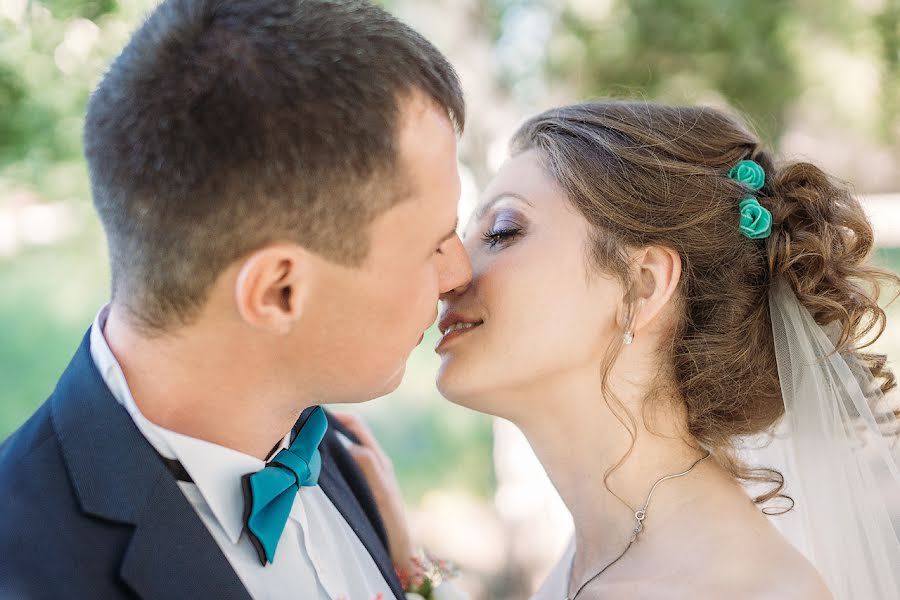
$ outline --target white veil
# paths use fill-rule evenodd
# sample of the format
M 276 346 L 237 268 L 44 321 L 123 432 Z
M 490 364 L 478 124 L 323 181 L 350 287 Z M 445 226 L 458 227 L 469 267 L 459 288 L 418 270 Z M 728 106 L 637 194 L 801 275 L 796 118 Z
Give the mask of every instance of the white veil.
M 781 456 L 776 465 L 785 475 L 787 494 L 795 499 L 795 507 L 787 516 L 794 521 L 781 531 L 811 560 L 824 578 L 836 600 L 900 600 L 900 446 L 897 442 L 898 420 L 870 372 L 853 353 L 836 353 L 834 342 L 799 301 L 787 282 L 779 279 L 770 291 L 770 307 L 778 369 L 785 409 L 773 446 Z

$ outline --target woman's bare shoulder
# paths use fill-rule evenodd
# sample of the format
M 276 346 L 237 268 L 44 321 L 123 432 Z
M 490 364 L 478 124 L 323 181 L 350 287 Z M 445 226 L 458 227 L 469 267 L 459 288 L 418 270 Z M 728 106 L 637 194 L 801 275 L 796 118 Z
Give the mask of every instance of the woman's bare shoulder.
M 710 582 L 722 593 L 727 592 L 730 600 L 829 600 L 833 599 L 822 577 L 812 564 L 784 538 L 778 535 L 735 552 L 731 557 L 727 554 L 721 558 L 731 564 L 720 565 L 721 578 Z
M 834 600 L 822 576 L 804 556 L 790 547 L 793 556 L 785 556 L 777 563 L 769 566 L 767 575 L 763 571 L 759 587 L 746 596 L 747 600 L 760 600 L 764 598 L 776 600 Z
M 677 600 L 692 598 L 727 598 L 731 600 L 834 600 L 822 577 L 812 564 L 778 533 L 770 535 L 735 537 L 729 545 L 719 545 L 715 551 L 695 553 L 695 559 L 682 564 L 682 569 L 663 580 L 648 580 L 645 585 L 635 586 L 633 598 Z M 659 593 L 661 589 L 667 590 L 663 597 Z
M 618 597 L 639 600 L 694 600 L 698 598 L 727 598 L 731 600 L 834 600 L 820 576 L 813 569 L 812 573 L 755 572 L 744 577 L 734 578 L 712 577 L 707 578 L 702 576 L 694 578 L 686 577 L 680 580 L 652 581 L 603 589 L 604 593 L 596 598 Z
M 822 578 L 812 565 L 798 552 L 794 557 L 791 552 L 776 547 L 772 556 L 754 556 L 755 552 L 744 553 L 739 564 L 717 559 L 706 560 L 702 568 L 688 569 L 662 576 L 658 574 L 592 586 L 581 596 L 586 600 L 606 598 L 627 598 L 631 600 L 695 600 L 699 598 L 727 598 L 731 600 L 834 600 Z

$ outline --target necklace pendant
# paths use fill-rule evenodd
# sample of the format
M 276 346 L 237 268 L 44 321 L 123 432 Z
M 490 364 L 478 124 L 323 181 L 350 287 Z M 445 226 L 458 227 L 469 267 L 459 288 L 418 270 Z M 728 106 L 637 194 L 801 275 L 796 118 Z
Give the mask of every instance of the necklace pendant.
M 643 529 L 643 520 L 645 520 L 647 509 L 654 491 L 659 484 L 666 480 L 684 476 L 691 472 L 699 463 L 709 457 L 711 453 L 707 452 L 703 457 L 694 462 L 694 464 L 684 472 L 666 476 L 661 478 L 654 483 L 643 505 L 643 508 L 635 512 L 634 515 L 636 522 L 632 537 L 628 544 L 619 556 L 581 584 L 573 596 L 566 595 L 565 600 L 577 599 L 580 593 L 588 584 L 596 579 L 604 573 L 624 556 L 634 543 Z

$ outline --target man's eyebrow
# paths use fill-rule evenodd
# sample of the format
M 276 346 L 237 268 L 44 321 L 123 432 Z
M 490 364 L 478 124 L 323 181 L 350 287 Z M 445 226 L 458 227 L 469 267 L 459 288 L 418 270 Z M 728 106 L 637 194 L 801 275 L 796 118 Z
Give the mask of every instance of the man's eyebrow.
M 500 192 L 493 197 L 482 206 L 476 213 L 476 220 L 481 220 L 484 216 L 496 203 L 505 198 L 515 198 L 524 203 L 532 207 L 535 206 L 526 197 L 514 192 Z

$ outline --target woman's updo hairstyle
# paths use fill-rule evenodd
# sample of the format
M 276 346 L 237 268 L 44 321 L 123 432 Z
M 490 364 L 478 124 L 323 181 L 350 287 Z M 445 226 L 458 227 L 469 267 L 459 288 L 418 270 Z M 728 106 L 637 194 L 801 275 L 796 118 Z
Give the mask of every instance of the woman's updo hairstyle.
M 885 356 L 862 352 L 884 330 L 885 316 L 877 301 L 881 285 L 898 283 L 897 276 L 866 263 L 873 248 L 873 230 L 863 210 L 848 189 L 808 162 L 781 164 L 761 148 L 758 138 L 736 119 L 713 108 L 668 106 L 645 102 L 599 101 L 554 108 L 529 119 L 515 134 L 511 146 L 513 155 L 532 149 L 538 150 L 547 171 L 590 224 L 594 233 L 590 249 L 591 266 L 617 276 L 628 291 L 628 250 L 654 244 L 676 250 L 682 259 L 682 276 L 677 294 L 680 312 L 667 358 L 669 382 L 686 406 L 689 432 L 739 479 L 773 481 L 774 489 L 756 499 L 760 503 L 780 494 L 783 482 L 778 472 L 749 469 L 736 458 L 733 444 L 738 436 L 765 432 L 782 416 L 784 409 L 780 390 L 769 311 L 769 288 L 777 278 L 784 278 L 818 323 L 840 333 L 836 341 L 839 351 L 856 353 L 886 392 L 894 386 L 894 377 L 885 367 Z M 753 241 L 740 233 L 738 206 L 748 189 L 727 176 L 730 168 L 749 158 L 763 167 L 767 181 L 754 195 L 773 216 L 771 237 Z M 620 347 L 612 353 L 606 369 L 613 363 Z

